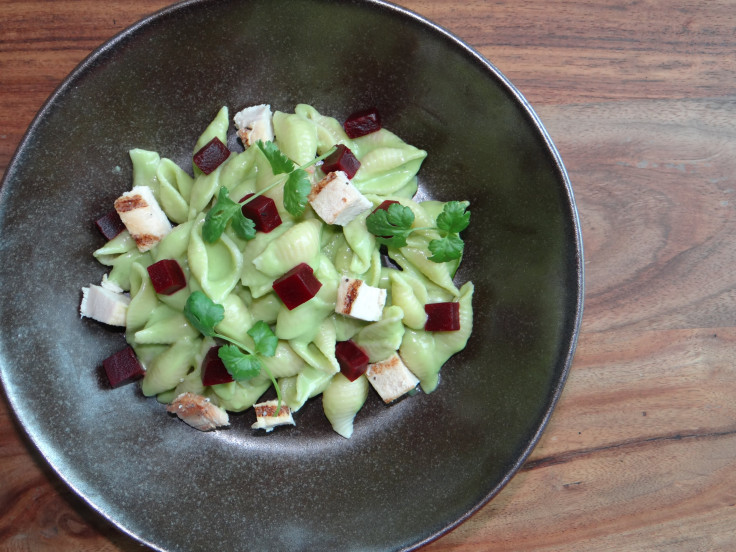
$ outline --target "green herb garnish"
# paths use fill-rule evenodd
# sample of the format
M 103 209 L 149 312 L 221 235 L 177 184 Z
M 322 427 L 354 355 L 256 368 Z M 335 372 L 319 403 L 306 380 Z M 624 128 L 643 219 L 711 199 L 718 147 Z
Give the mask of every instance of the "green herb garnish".
M 278 339 L 267 323 L 259 319 L 247 332 L 253 338 L 255 345 L 257 354 L 261 354 L 268 357 L 274 356 L 278 343 Z
M 284 187 L 283 201 L 285 209 L 295 217 L 300 217 L 305 210 L 308 196 L 311 190 L 309 175 L 305 169 L 324 159 L 336 150 L 335 146 L 324 154 L 305 164 L 300 167 L 296 167 L 294 162 L 281 152 L 277 146 L 271 141 L 264 142 L 258 139 L 256 145 L 268 161 L 274 175 L 287 175 Z M 218 240 L 231 220 L 234 231 L 242 239 L 249 240 L 255 238 L 255 223 L 242 214 L 242 206 L 262 195 L 284 181 L 279 179 L 268 186 L 238 203 L 229 198 L 227 187 L 220 188 L 217 200 L 206 216 L 202 231 L 203 239 L 210 244 Z
M 264 142 L 260 139 L 255 143 L 270 163 L 274 175 L 287 174 L 293 171 L 295 167 L 295 163 L 284 154 L 280 150 L 273 142 L 269 141 Z
M 236 202 L 230 199 L 227 187 L 221 187 L 216 202 L 206 215 L 204 224 L 202 228 L 202 236 L 205 241 L 209 243 L 213 243 L 219 239 L 226 227 L 229 221 L 232 220 L 232 226 L 237 236 L 246 240 L 252 240 L 255 236 L 255 223 L 250 219 L 244 216 L 242 212 L 242 204 Z
M 195 291 L 189 296 L 185 305 L 184 313 L 186 317 L 193 326 L 204 335 L 210 337 L 215 337 L 217 334 L 214 327 L 224 319 L 224 308 L 222 305 L 215 303 L 201 291 Z
M 284 205 L 287 211 L 295 216 L 301 216 L 305 210 L 309 194 L 311 190 L 311 185 L 308 173 L 302 169 L 298 169 L 290 173 L 284 186 L 284 193 L 283 197 Z
M 423 227 L 411 228 L 415 217 L 410 208 L 397 203 L 390 204 L 387 209 L 379 209 L 367 217 L 366 221 L 367 229 L 377 237 L 377 241 L 390 247 L 398 248 L 406 246 L 408 236 L 413 232 L 421 230 L 437 230 L 442 237 L 430 241 L 428 247 L 432 255 L 429 260 L 439 263 L 461 258 L 465 244 L 458 234 L 468 226 L 470 218 L 470 213 L 467 209 L 469 202 L 450 201 L 445 204 L 443 210 L 437 217 L 434 227 Z
M 411 209 L 398 203 L 390 204 L 387 209 L 381 209 L 377 210 L 367 217 L 366 221 L 367 229 L 373 234 L 377 236 L 379 242 L 388 246 L 397 248 L 407 245 L 407 238 L 412 231 L 411 227 L 415 218 Z
M 322 155 L 295 169 L 295 163 L 280 151 L 274 143 L 269 141 L 265 142 L 258 140 L 256 144 L 268 161 L 275 175 L 288 174 L 284 189 L 284 206 L 289 213 L 296 217 L 302 216 L 306 206 L 308 196 L 311 190 L 311 184 L 309 180 L 309 174 L 305 169 L 325 159 L 336 150 L 336 146 Z M 268 189 L 277 183 L 273 183 Z
M 219 348 L 218 355 L 235 381 L 243 381 L 251 379 L 259 375 L 263 369 L 273 383 L 278 399 L 278 407 L 274 415 L 277 415 L 281 408 L 282 398 L 281 391 L 277 381 L 266 365 L 262 363 L 260 357 L 274 357 L 278 343 L 278 338 L 264 321 L 258 321 L 247 332 L 253 339 L 255 346 L 255 351 L 241 342 L 216 332 L 215 326 L 224 319 L 224 307 L 213 301 L 201 291 L 195 291 L 188 297 L 183 313 L 196 329 L 206 336 L 219 338 L 230 343 Z
M 250 379 L 259 376 L 262 366 L 259 360 L 255 355 L 249 354 L 244 354 L 236 345 L 228 344 L 219 348 L 218 355 L 225 365 L 227 370 L 236 381 L 241 381 Z

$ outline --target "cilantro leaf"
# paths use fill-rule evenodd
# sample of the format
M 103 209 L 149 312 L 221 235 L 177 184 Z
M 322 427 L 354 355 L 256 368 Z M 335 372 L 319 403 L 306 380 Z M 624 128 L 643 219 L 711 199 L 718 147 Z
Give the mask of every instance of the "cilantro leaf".
M 284 192 L 283 196 L 284 206 L 289 213 L 296 217 L 301 216 L 306 207 L 308 196 L 311 190 L 311 185 L 308 173 L 302 169 L 297 169 L 290 173 L 284 186 Z
M 398 203 L 389 205 L 388 209 L 378 209 L 367 217 L 366 221 L 367 229 L 373 234 L 377 236 L 377 241 L 392 247 L 402 247 L 406 245 L 406 239 L 411 232 L 411 226 L 414 221 L 414 215 L 411 209 Z
M 470 216 L 470 212 L 465 212 L 469 204 L 466 200 L 462 202 L 456 201 L 450 201 L 445 204 L 443 210 L 438 216 L 436 220 L 437 229 L 451 233 L 458 234 L 469 225 Z
M 243 353 L 237 346 L 228 344 L 219 348 L 218 355 L 227 370 L 236 381 L 241 381 L 251 379 L 259 375 L 261 370 L 261 363 L 257 356 L 251 354 Z
M 377 236 L 376 239 L 377 242 L 393 248 L 398 248 L 403 247 L 407 245 L 407 239 L 410 232 L 406 231 L 407 232 L 397 232 L 390 236 Z
M 388 209 L 386 210 L 388 222 L 394 226 L 409 229 L 414 221 L 414 213 L 410 208 L 398 203 L 388 205 Z
M 221 187 L 215 204 L 207 213 L 202 229 L 202 236 L 205 241 L 209 243 L 213 243 L 218 240 L 224 231 L 228 222 L 236 212 L 240 209 L 240 205 L 229 198 L 227 187 Z
M 281 152 L 277 146 L 273 142 L 269 141 L 264 142 L 259 139 L 256 143 L 259 148 L 266 158 L 271 166 L 274 175 L 290 173 L 294 168 L 294 162 Z
M 187 299 L 184 310 L 184 314 L 191 324 L 205 336 L 214 337 L 216 333 L 214 328 L 218 323 L 224 319 L 224 308 L 222 305 L 215 303 L 201 291 L 194 291 Z
M 368 231 L 375 235 L 378 242 L 393 247 L 403 247 L 407 245 L 407 238 L 413 232 L 421 230 L 436 230 L 442 237 L 429 241 L 428 248 L 433 255 L 428 260 L 439 263 L 461 258 L 465 244 L 458 233 L 468 227 L 471 213 L 466 210 L 470 204 L 466 201 L 450 201 L 445 204 L 442 211 L 437 217 L 435 227 L 421 227 L 411 228 L 415 218 L 411 209 L 398 203 L 392 203 L 385 209 L 379 209 L 370 214 L 365 221 Z
M 459 258 L 462 254 L 464 247 L 464 243 L 460 237 L 455 234 L 450 234 L 443 238 L 433 240 L 429 242 L 428 247 L 433 254 L 429 259 L 430 260 L 438 263 L 453 260 Z
M 232 227 L 238 237 L 245 240 L 251 240 L 255 238 L 256 232 L 255 222 L 251 219 L 242 214 L 242 208 L 239 208 L 234 215 L 231 222 Z
M 274 356 L 278 343 L 278 339 L 267 323 L 259 319 L 247 332 L 253 339 L 255 343 L 256 352 L 264 356 L 270 357 Z

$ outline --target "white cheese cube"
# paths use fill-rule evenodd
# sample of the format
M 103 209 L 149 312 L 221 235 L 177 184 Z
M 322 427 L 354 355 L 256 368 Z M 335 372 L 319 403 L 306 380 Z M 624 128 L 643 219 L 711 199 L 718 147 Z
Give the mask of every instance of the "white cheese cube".
M 368 380 L 387 405 L 408 392 L 416 388 L 419 383 L 418 379 L 406 366 L 398 354 L 394 353 L 392 356 L 385 360 L 377 363 L 369 364 L 365 374 Z
M 136 186 L 130 191 L 125 193 L 115 201 L 114 206 L 126 228 L 135 241 L 139 251 L 144 252 L 152 248 L 172 230 L 171 224 L 155 198 L 151 189 L 146 186 Z
M 335 311 L 340 314 L 367 321 L 378 321 L 381 317 L 386 300 L 387 293 L 385 289 L 375 287 L 365 284 L 362 280 L 346 277 L 341 277 L 337 293 L 337 299 Z
M 103 323 L 116 326 L 126 326 L 127 311 L 130 300 L 129 296 L 123 294 L 101 286 L 91 285 L 82 289 L 82 299 L 80 307 L 80 315 L 83 317 L 88 317 Z
M 234 121 L 239 136 L 246 147 L 254 144 L 259 140 L 265 141 L 274 141 L 274 132 L 272 114 L 270 105 L 266 104 L 259 105 L 248 107 L 235 114 Z
M 316 213 L 328 224 L 334 224 L 344 226 L 354 219 L 363 212 L 372 207 L 372 203 L 360 193 L 347 177 L 343 171 L 335 171 L 328 174 L 321 180 L 313 186 L 308 198 L 309 202 Z
M 257 420 L 251 427 L 255 429 L 264 429 L 268 432 L 272 431 L 275 427 L 283 425 L 295 425 L 291 410 L 287 405 L 282 403 L 280 410 L 277 413 L 278 403 L 277 399 L 253 405 L 256 414 Z

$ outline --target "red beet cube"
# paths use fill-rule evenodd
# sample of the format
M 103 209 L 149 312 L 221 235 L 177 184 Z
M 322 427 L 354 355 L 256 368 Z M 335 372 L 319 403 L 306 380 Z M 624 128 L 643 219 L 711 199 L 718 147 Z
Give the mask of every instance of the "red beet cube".
M 121 233 L 125 228 L 125 226 L 116 210 L 112 210 L 95 221 L 95 224 L 99 230 L 107 240 L 111 240 Z
M 114 354 L 103 361 L 103 366 L 110 384 L 114 388 L 126 383 L 136 380 L 143 376 L 145 372 L 136 355 L 132 347 L 128 347 Z
M 379 112 L 374 108 L 358 111 L 349 116 L 343 125 L 346 133 L 351 138 L 357 138 L 377 131 L 381 129 L 381 122 Z
M 218 353 L 220 348 L 218 345 L 209 349 L 203 361 L 201 371 L 202 384 L 206 386 L 228 383 L 235 380 L 227 370 L 223 362 Z
M 147 267 L 147 269 L 156 293 L 164 295 L 171 295 L 187 286 L 185 276 L 178 262 L 172 259 L 163 259 Z
M 427 319 L 424 329 L 427 331 L 456 331 L 460 329 L 459 308 L 459 303 L 455 302 L 443 302 L 441 303 L 433 303 L 425 305 L 425 311 L 427 315 Z
M 352 179 L 357 172 L 360 166 L 360 162 L 355 156 L 350 149 L 343 144 L 339 144 L 334 152 L 324 159 L 322 167 L 322 171 L 326 174 L 337 171 L 341 171 L 345 172 L 348 179 Z
M 394 200 L 384 200 L 383 202 L 374 209 L 372 213 L 374 213 L 379 210 L 384 210 L 388 211 L 389 206 L 392 204 L 398 204 L 401 202 Z
M 266 233 L 271 231 L 282 223 L 276 204 L 272 198 L 261 195 L 245 204 L 241 209 L 244 216 L 254 221 L 256 230 Z M 242 202 L 255 194 L 248 194 L 239 201 Z
M 369 362 L 369 358 L 365 351 L 351 340 L 338 342 L 335 349 L 336 357 L 340 366 L 341 372 L 348 380 L 353 381 L 366 372 Z
M 193 160 L 196 166 L 205 174 L 209 174 L 216 169 L 229 157 L 230 153 L 225 144 L 215 136 L 214 138 L 194 154 Z
M 287 308 L 291 310 L 304 303 L 316 295 L 322 284 L 314 275 L 311 267 L 305 263 L 301 263 L 279 278 L 273 284 L 273 288 L 276 293 L 281 299 Z

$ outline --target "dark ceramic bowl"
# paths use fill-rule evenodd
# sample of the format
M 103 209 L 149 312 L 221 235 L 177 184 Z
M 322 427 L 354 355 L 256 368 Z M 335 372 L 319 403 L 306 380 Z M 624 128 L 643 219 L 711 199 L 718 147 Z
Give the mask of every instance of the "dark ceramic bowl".
M 455 527 L 492 498 L 518 469 L 536 443 L 559 396 L 571 362 L 582 310 L 582 248 L 572 191 L 560 159 L 541 123 L 521 95 L 493 66 L 460 40 L 413 13 L 377 0 L 222 0 L 184 2 L 142 21 L 98 49 L 69 76 L 38 114 L 7 170 L 0 197 L 0 367 L 5 391 L 22 427 L 59 476 L 103 516 L 140 541 L 160 550 L 395 550 L 416 548 Z M 155 150 L 187 167 L 195 139 L 222 105 L 238 108 L 263 101 L 288 112 L 303 101 L 340 120 L 357 107 L 377 105 L 388 128 L 430 153 L 419 175 L 422 195 L 439 199 L 469 199 L 473 215 L 458 281 L 475 281 L 475 329 L 467 348 L 444 367 L 438 390 L 386 408 L 373 393 L 356 420 L 354 437 L 346 441 L 330 429 L 317 398 L 298 413 L 298 426 L 265 435 L 249 430 L 250 417 L 236 415 L 231 430 L 200 434 L 164 414 L 161 404 L 143 397 L 136 384 L 109 391 L 98 376 L 101 360 L 121 347 L 124 336 L 77 316 L 81 287 L 99 280 L 104 270 L 90 255 L 104 241 L 91 224 L 132 181 L 127 151 L 135 147 Z

